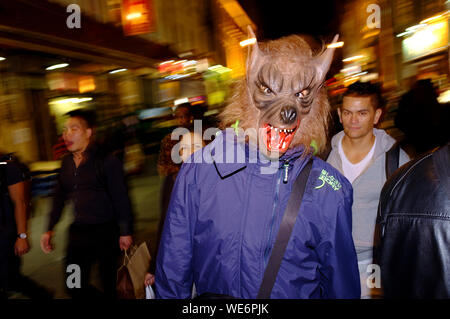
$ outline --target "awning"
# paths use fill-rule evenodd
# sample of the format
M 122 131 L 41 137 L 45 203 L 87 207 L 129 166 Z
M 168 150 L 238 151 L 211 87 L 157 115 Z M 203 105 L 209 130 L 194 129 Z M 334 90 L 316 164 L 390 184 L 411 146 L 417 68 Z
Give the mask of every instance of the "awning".
M 123 35 L 122 29 L 109 24 L 103 24 L 84 14 L 81 7 L 81 28 L 71 29 L 67 27 L 66 21 L 70 14 L 66 12 L 66 7 L 42 0 L 38 1 L 32 0 L 0 0 L 0 46 L 13 47 L 67 56 L 74 58 L 93 61 L 101 63 L 114 64 L 129 68 L 148 67 L 154 67 L 156 63 L 177 56 L 166 46 L 157 44 L 135 36 L 127 37 Z

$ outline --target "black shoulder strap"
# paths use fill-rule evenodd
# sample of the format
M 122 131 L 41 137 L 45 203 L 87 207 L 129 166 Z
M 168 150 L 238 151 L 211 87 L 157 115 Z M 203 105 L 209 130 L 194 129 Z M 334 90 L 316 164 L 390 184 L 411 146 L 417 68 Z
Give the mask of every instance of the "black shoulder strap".
M 386 176 L 386 180 L 396 171 L 399 166 L 399 161 L 400 147 L 398 142 L 396 142 L 389 150 L 386 154 L 385 165 Z
M 433 165 L 434 163 L 439 178 L 441 183 L 446 187 L 448 195 L 450 192 L 450 144 L 445 145 L 447 146 L 442 147 L 436 151 L 433 155 Z
M 298 214 L 308 179 L 312 166 L 312 159 L 310 159 L 295 181 L 286 209 L 279 228 L 275 243 L 272 249 L 271 256 L 270 256 L 258 294 L 257 299 L 269 299 L 288 243 Z

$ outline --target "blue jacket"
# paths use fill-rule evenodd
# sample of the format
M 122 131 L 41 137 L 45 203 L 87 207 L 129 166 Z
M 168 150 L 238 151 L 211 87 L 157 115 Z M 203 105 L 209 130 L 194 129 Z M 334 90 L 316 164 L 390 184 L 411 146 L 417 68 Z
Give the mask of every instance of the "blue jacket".
M 190 298 L 193 282 L 199 295 L 206 292 L 230 295 L 239 298 L 256 298 L 277 232 L 295 180 L 308 161 L 301 147 L 289 150 L 277 162 L 269 163 L 250 149 L 248 145 L 237 140 L 236 135 L 225 131 L 205 148 L 193 154 L 191 162 L 183 164 L 173 189 L 157 258 L 156 281 L 156 293 L 158 298 Z M 360 287 L 357 260 L 352 235 L 351 209 L 352 205 L 352 186 L 335 168 L 314 156 L 311 172 L 297 219 L 270 298 L 360 298 Z M 245 160 L 236 160 L 237 154 L 244 154 Z M 270 167 L 274 167 L 272 174 L 267 174 Z

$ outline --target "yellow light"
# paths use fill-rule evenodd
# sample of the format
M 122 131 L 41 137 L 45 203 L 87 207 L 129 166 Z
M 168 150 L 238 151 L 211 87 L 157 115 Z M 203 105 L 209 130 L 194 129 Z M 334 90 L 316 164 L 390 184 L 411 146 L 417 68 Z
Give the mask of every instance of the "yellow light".
M 433 24 L 426 28 L 415 33 L 410 37 L 404 40 L 405 45 L 409 48 L 410 51 L 415 52 L 419 52 L 425 48 L 431 48 L 432 45 L 439 42 L 438 36 L 439 32 L 442 28 L 443 22 L 438 24 Z M 432 31 L 437 31 L 436 33 Z
M 399 37 L 399 38 L 404 36 L 407 35 L 411 34 L 413 32 L 404 32 L 399 34 L 395 37 Z
M 443 15 L 439 15 L 429 18 L 426 19 L 421 21 L 420 24 L 425 24 L 430 22 L 433 21 L 437 20 L 443 17 Z
M 340 70 L 342 74 L 343 73 L 348 73 L 348 74 L 361 72 L 361 66 L 350 66 L 352 67 L 348 67 Z
M 83 93 L 96 90 L 95 82 L 94 78 L 91 76 L 84 76 L 80 78 L 78 82 L 79 92 L 82 93 Z
M 349 62 L 358 60 L 364 58 L 364 55 L 356 55 L 358 56 L 354 56 L 344 59 L 343 58 L 343 62 Z
M 138 18 L 142 16 L 142 14 L 138 12 L 139 13 L 132 13 L 127 15 L 126 18 L 128 20 L 130 20 Z
M 209 66 L 208 70 L 212 70 L 213 71 L 224 67 L 221 65 L 215 65 L 210 67 Z
M 175 60 L 168 60 L 170 61 L 161 62 L 160 65 L 162 65 L 175 62 Z
M 189 103 L 189 99 L 186 97 L 182 98 L 181 98 L 174 101 L 174 105 L 176 106 L 184 103 Z
M 77 104 L 80 103 L 93 100 L 92 99 L 92 97 L 89 97 L 85 98 L 68 98 L 55 101 L 49 102 L 49 104 L 55 105 L 53 104 L 59 105 L 57 104 L 73 103 Z
M 250 38 L 246 40 L 240 42 L 240 46 L 243 47 L 257 43 L 256 42 L 256 38 Z
M 448 10 L 444 12 L 435 16 L 431 17 L 421 21 L 420 23 L 427 23 L 438 20 L 448 17 L 449 13 L 450 15 L 450 10 Z M 450 1 L 445 2 L 447 3 Z
M 3 61 L 7 59 L 3 57 L 0 57 L 0 61 Z
M 380 30 L 378 29 L 374 31 L 368 33 L 363 36 L 363 39 L 366 39 L 371 37 L 376 36 L 380 33 Z
M 450 102 L 450 90 L 448 90 L 442 93 L 441 94 L 438 98 L 438 102 L 441 103 L 446 103 Z
M 327 48 L 336 48 L 343 47 L 344 44 L 345 43 L 341 41 L 339 42 L 327 45 Z

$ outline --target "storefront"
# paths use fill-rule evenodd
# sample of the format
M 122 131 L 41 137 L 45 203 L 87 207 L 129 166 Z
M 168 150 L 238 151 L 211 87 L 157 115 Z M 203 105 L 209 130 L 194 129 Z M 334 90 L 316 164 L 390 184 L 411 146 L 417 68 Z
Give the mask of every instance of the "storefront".
M 419 24 L 408 28 L 402 33 L 396 36 L 402 38 L 402 57 L 403 61 L 402 78 L 408 88 L 415 80 L 430 78 L 433 83 L 440 93 L 449 89 L 449 25 L 448 21 L 450 14 L 450 10 L 421 21 Z
M 176 55 L 167 47 L 136 37 L 126 37 L 120 28 L 91 19 L 88 15 L 82 15 L 81 28 L 68 28 L 66 22 L 68 15 L 64 6 L 45 1 L 33 3 L 26 1 L 2 1 L 0 18 L 0 150 L 7 152 L 15 152 L 25 162 L 52 159 L 52 146 L 61 130 L 62 115 L 75 108 L 94 108 L 100 120 L 125 114 L 146 107 L 142 85 L 143 77 L 156 71 L 155 66 L 162 61 L 170 59 Z

